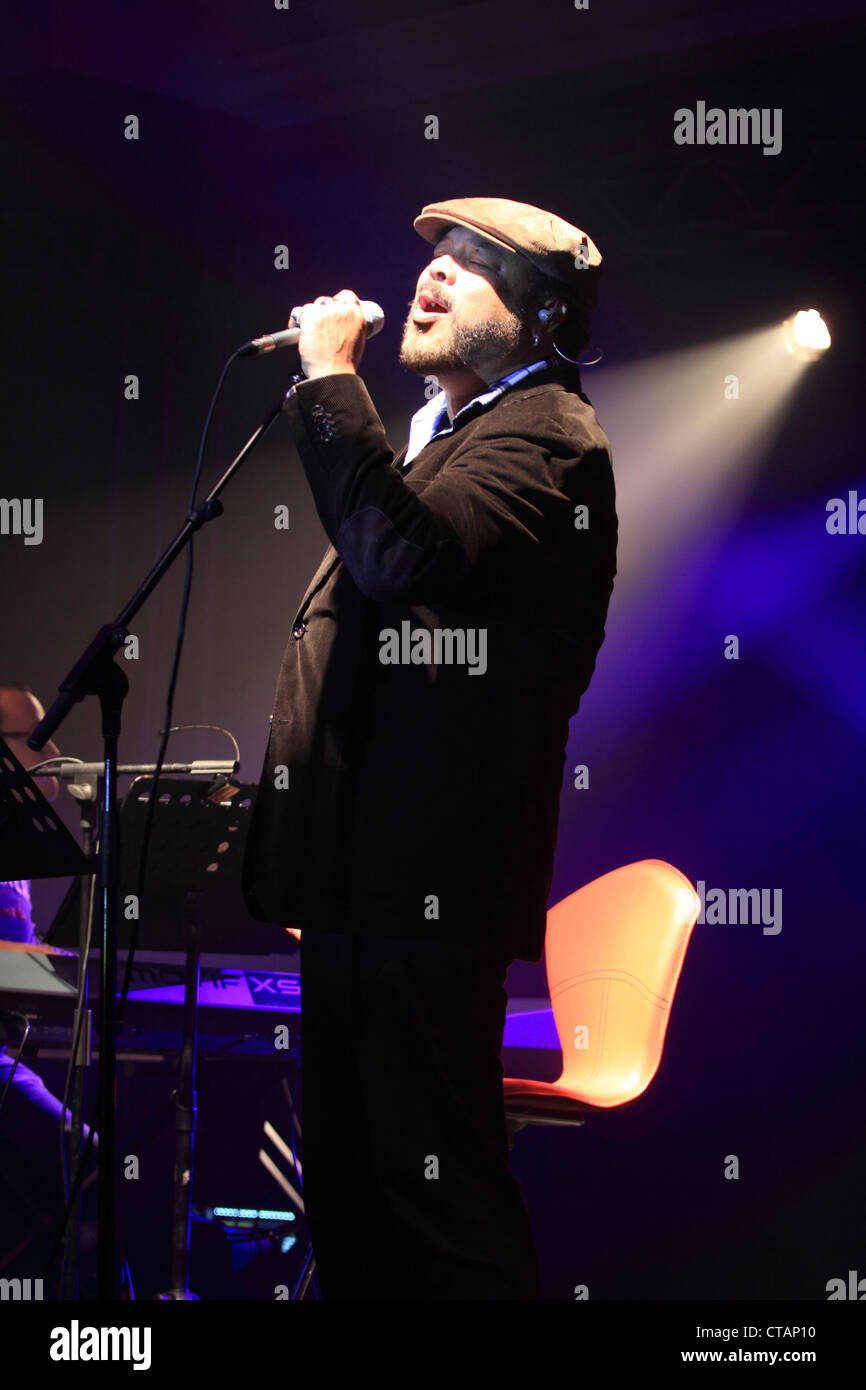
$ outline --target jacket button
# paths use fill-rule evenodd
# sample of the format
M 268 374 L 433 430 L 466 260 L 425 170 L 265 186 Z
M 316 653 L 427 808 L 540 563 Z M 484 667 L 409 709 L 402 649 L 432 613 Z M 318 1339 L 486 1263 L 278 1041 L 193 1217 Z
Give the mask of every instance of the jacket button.
M 302 638 L 308 629 L 308 625 L 303 622 L 296 622 L 292 629 L 292 635 L 296 640 Z

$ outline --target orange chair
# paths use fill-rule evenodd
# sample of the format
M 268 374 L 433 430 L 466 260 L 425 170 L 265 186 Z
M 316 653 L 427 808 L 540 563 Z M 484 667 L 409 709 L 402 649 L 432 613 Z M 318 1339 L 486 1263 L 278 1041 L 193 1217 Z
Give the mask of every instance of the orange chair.
M 624 1105 L 645 1091 L 658 1069 L 674 995 L 688 943 L 700 909 L 700 898 L 689 880 L 674 867 L 660 860 L 644 860 L 613 870 L 572 893 L 548 912 L 545 954 L 549 993 L 563 1056 L 563 1071 L 555 1082 L 505 1077 L 503 1091 L 510 1148 L 516 1133 L 527 1125 L 582 1125 L 588 1113 Z

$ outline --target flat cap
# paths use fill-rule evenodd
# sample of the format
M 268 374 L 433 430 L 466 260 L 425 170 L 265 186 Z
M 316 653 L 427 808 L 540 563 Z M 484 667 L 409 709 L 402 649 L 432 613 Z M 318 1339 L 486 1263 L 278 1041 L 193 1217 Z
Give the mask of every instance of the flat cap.
M 467 227 L 512 252 L 523 255 L 545 274 L 567 286 L 588 313 L 595 307 L 602 261 L 600 252 L 587 233 L 549 212 L 527 204 L 502 198 L 468 197 L 426 205 L 414 222 L 415 230 L 431 244 L 435 244 L 449 227 L 456 225 Z

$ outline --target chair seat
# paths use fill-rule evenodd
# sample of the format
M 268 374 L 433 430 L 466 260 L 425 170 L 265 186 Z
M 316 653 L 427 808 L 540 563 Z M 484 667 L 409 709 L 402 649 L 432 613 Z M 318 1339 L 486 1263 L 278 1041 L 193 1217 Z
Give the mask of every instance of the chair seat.
M 549 1083 L 526 1078 L 504 1078 L 503 1083 L 503 1095 L 506 1112 L 518 1112 L 522 1114 L 542 1116 L 567 1116 L 601 1109 L 583 1100 L 577 1094 L 555 1083 Z

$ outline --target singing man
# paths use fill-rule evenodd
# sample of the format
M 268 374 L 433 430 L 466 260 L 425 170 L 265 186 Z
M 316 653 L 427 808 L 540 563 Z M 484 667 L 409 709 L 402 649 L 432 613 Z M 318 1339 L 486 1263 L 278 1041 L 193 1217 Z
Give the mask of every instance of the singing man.
M 569 725 L 596 666 L 616 571 L 617 522 L 610 445 L 582 388 L 577 358 L 586 345 L 603 259 L 588 234 L 548 211 L 500 198 L 462 198 L 425 206 L 413 226 L 432 248 L 418 278 L 403 332 L 399 361 L 440 389 L 412 418 L 407 445 L 395 455 L 359 369 L 367 330 L 357 294 L 347 289 L 303 305 L 299 346 L 302 369 L 286 400 L 287 418 L 330 545 L 294 616 L 276 690 L 270 733 L 245 862 L 245 893 L 252 915 L 301 932 L 303 1191 L 323 1299 L 538 1299 L 542 1291 L 527 1206 L 509 1165 L 502 1092 L 506 973 L 513 960 L 542 957 Z M 269 618 L 288 627 L 288 614 L 274 595 Z

